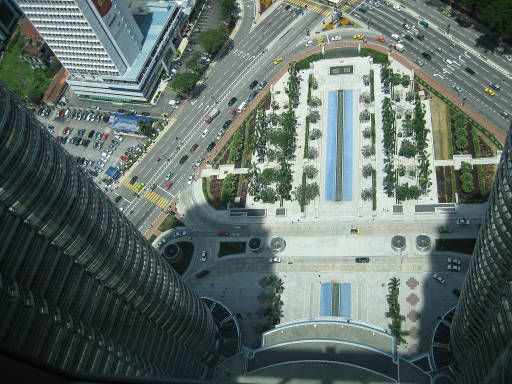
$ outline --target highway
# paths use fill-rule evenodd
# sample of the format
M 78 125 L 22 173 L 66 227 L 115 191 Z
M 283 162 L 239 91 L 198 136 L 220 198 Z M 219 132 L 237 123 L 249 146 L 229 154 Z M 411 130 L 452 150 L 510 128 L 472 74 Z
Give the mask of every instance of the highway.
M 196 99 L 185 102 L 171 120 L 172 125 L 145 156 L 130 172 L 131 176 L 138 176 L 138 182 L 144 182 L 147 189 L 156 184 L 155 195 L 161 196 L 164 202 L 169 202 L 178 195 L 185 196 L 189 187 L 187 180 L 196 174 L 196 162 L 206 156 L 206 148 L 216 137 L 221 130 L 224 122 L 231 118 L 230 111 L 246 99 L 250 93 L 249 84 L 254 80 L 269 80 L 289 58 L 308 49 L 304 43 L 308 40 L 315 40 L 319 35 L 306 36 L 306 27 L 311 31 L 322 24 L 323 15 L 307 10 L 301 16 L 281 5 L 256 26 L 253 22 L 253 2 L 245 1 L 244 14 L 234 38 L 234 47 L 219 61 L 214 63 L 207 73 L 206 87 Z M 512 105 L 510 80 L 504 81 L 501 74 L 463 48 L 450 45 L 446 35 L 431 27 L 424 29 L 418 26 L 417 21 L 404 11 L 398 11 L 389 6 L 382 5 L 363 14 L 356 9 L 348 13 L 366 23 L 370 17 L 370 30 L 358 32 L 367 35 L 369 41 L 379 35 L 385 36 L 388 44 L 392 33 L 409 33 L 401 26 L 405 22 L 414 26 L 426 34 L 423 42 L 415 39 L 411 42 L 404 39 L 405 50 L 404 55 L 415 61 L 426 50 L 433 50 L 431 62 L 423 59 L 425 65 L 421 68 L 448 86 L 455 84 L 462 88 L 461 98 L 466 97 L 465 101 L 505 130 L 508 122 L 496 113 L 507 110 Z M 121 185 L 114 193 L 121 195 L 124 199 L 120 205 L 127 216 L 141 232 L 145 232 L 164 207 L 157 205 Z M 502 90 L 492 97 L 483 92 L 489 80 L 502 86 Z M 215 107 L 220 109 L 220 113 L 210 125 L 203 121 L 204 114 Z M 350 40 L 354 30 L 341 33 L 337 32 L 322 33 L 328 43 L 334 35 L 342 35 L 344 40 Z M 174 174 L 173 179 L 174 185 L 167 191 L 165 187 L 165 176 L 171 170 Z M 179 165 L 178 160 L 185 154 L 190 156 L 183 165 Z M 273 61 L 280 56 L 284 57 L 283 63 L 274 66 Z M 233 96 L 239 100 L 230 108 L 227 103 Z M 477 72 L 472 76 L 463 69 L 468 66 Z M 198 143 L 198 149 L 191 153 L 189 148 Z M 454 64 L 448 65 L 444 59 L 451 59 Z M 201 137 L 207 127 L 208 133 Z M 469 44 L 469 40 L 461 43 Z

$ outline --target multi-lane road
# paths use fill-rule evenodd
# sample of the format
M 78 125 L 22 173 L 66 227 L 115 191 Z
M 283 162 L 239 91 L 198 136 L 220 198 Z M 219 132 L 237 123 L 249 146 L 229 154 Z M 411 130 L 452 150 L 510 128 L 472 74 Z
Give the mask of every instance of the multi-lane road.
M 225 121 L 231 119 L 230 110 L 248 98 L 250 93 L 249 84 L 254 80 L 269 80 L 288 59 L 308 49 L 305 42 L 310 39 L 317 43 L 317 33 L 306 37 L 306 29 L 313 31 L 321 26 L 325 15 L 307 9 L 302 15 L 295 13 L 293 8 L 286 10 L 284 4 L 278 7 L 258 24 L 253 23 L 253 1 L 245 1 L 243 9 L 243 16 L 234 39 L 234 47 L 219 61 L 212 65 L 205 80 L 206 87 L 197 98 L 186 102 L 171 121 L 172 125 L 138 164 L 132 170 L 130 174 L 138 176 L 138 182 L 144 182 L 148 187 L 154 184 L 158 187 L 152 193 L 164 202 L 169 202 L 179 194 L 186 194 L 190 187 L 187 182 L 190 176 L 196 173 L 195 163 L 206 156 L 206 148 L 220 132 Z M 348 13 L 366 23 L 370 20 L 370 31 L 363 32 L 369 40 L 378 35 L 385 35 L 388 45 L 392 33 L 404 34 L 409 33 L 402 25 L 406 23 L 414 26 L 425 34 L 425 40 L 404 40 L 405 49 L 404 55 L 414 60 L 427 50 L 433 51 L 431 62 L 422 58 L 425 63 L 422 69 L 450 87 L 454 84 L 462 88 L 459 98 L 466 97 L 465 101 L 505 130 L 509 123 L 496 113 L 507 110 L 512 103 L 510 80 L 503 80 L 504 76 L 465 48 L 471 43 L 467 38 L 456 41 L 462 45 L 451 44 L 445 33 L 434 27 L 435 22 L 428 28 L 424 29 L 418 26 L 417 21 L 409 13 L 383 5 L 361 14 L 358 10 L 360 4 Z M 164 204 L 157 204 L 144 197 L 144 193 L 137 197 L 130 188 L 123 186 L 114 191 L 124 197 L 121 205 L 130 220 L 144 233 L 161 211 Z M 500 85 L 503 89 L 493 98 L 483 92 L 489 81 Z M 203 121 L 203 116 L 215 106 L 221 112 L 210 125 Z M 334 35 L 338 34 L 349 40 L 355 31 L 323 33 L 328 44 Z M 165 186 L 165 175 L 170 171 L 174 172 L 173 187 L 168 191 Z M 239 100 L 232 108 L 226 104 L 233 96 Z M 182 166 L 177 161 L 186 153 L 190 156 Z M 278 65 L 272 63 L 278 57 L 284 57 L 284 62 Z M 475 72 L 474 76 L 467 73 L 464 67 L 471 67 Z M 191 153 L 189 148 L 198 143 L 198 149 Z M 503 60 L 499 63 L 507 69 L 508 64 Z M 203 138 L 202 134 L 207 127 L 208 132 Z M 454 64 L 447 64 L 446 59 L 450 59 Z

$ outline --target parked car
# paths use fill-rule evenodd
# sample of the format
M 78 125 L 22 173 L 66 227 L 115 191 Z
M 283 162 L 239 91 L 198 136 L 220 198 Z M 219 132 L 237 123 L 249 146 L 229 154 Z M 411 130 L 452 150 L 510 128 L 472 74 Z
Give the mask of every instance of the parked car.
M 207 260 L 207 251 L 205 250 L 204 249 L 201 253 L 201 260 L 202 262 L 206 262 Z
M 173 185 L 174 184 L 173 181 L 169 180 L 166 184 L 166 189 L 169 190 Z
M 281 261 L 282 260 L 278 257 L 270 257 L 268 261 L 271 263 L 280 263 Z
M 268 83 L 267 81 L 263 81 L 258 87 L 259 90 L 263 90 Z
M 223 129 L 227 129 L 232 122 L 232 120 L 227 120 L 223 125 L 222 129 L 223 127 Z
M 438 274 L 436 273 L 435 272 L 432 276 L 432 278 L 441 284 L 445 284 L 446 281 Z
M 189 152 L 192 153 L 198 148 L 198 144 L 196 143 L 197 144 L 193 144 L 192 147 L 191 147 Z
M 468 225 L 470 224 L 470 220 L 465 218 L 458 218 L 460 219 L 456 219 L 458 220 L 456 221 L 458 225 Z
M 179 163 L 181 165 L 183 165 L 186 161 L 188 159 L 188 155 L 184 155 L 180 158 Z
M 115 202 L 115 203 L 119 203 L 122 199 L 122 196 L 118 195 L 117 197 L 116 195 Z
M 138 176 L 133 176 L 130 181 L 131 186 L 132 185 L 136 183 L 135 182 L 138 180 Z
M 259 81 L 256 80 L 252 81 L 250 85 L 249 86 L 249 87 L 251 90 L 255 88 L 258 84 L 258 82 Z
M 369 257 L 356 257 L 356 260 L 355 258 L 356 263 L 369 263 L 370 260 Z
M 170 171 L 170 172 L 167 173 L 165 177 L 166 182 L 167 181 L 169 180 L 173 177 L 174 173 Z
M 206 148 L 208 152 L 211 152 L 215 146 L 215 142 L 211 142 L 207 147 L 208 148 Z
M 237 99 L 236 97 L 233 97 L 229 100 L 228 105 L 229 106 L 231 106 L 236 103 Z
M 191 185 L 189 184 L 192 184 L 193 180 L 193 175 L 191 175 L 188 177 L 187 184 Z

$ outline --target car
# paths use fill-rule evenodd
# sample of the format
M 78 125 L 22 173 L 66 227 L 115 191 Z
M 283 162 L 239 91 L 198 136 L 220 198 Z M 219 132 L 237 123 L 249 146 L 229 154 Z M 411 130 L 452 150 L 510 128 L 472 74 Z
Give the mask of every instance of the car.
M 353 226 L 350 230 L 350 233 L 353 234 L 360 234 L 360 232 L 358 228 L 354 227 Z
M 489 87 L 490 87 L 496 91 L 500 91 L 501 89 L 501 88 L 498 84 L 491 82 L 488 83 Z
M 367 9 L 363 7 L 359 7 L 357 10 L 362 13 L 366 13 L 367 11 Z
M 430 61 L 432 58 L 432 56 L 427 52 L 423 52 L 422 55 L 424 58 Z
M 317 39 L 317 43 L 320 44 L 324 44 L 325 42 L 324 37 L 322 36 L 318 36 Z
M 403 36 L 406 40 L 411 41 L 415 40 L 413 38 L 413 37 L 407 34 L 403 34 Z
M 505 54 L 501 56 L 506 60 L 510 62 L 512 62 L 512 54 Z
M 220 230 L 219 232 L 218 230 L 218 236 L 221 236 L 226 237 L 230 235 L 230 233 L 229 232 L 224 230 Z
M 251 101 L 255 98 L 258 93 L 258 92 L 259 91 L 256 90 L 252 91 L 247 100 L 248 101 L 250 102 Z
M 193 181 L 194 177 L 195 176 L 191 175 L 188 177 L 187 184 L 191 185 Z
M 173 185 L 174 184 L 173 181 L 169 180 L 166 184 L 166 189 L 169 190 Z
M 138 176 L 133 176 L 130 181 L 131 186 L 132 185 L 136 183 L 135 182 L 138 180 Z
M 386 41 L 384 36 L 378 36 L 376 39 L 377 42 L 381 42 L 384 43 Z
M 290 10 L 291 6 L 288 4 L 286 4 L 284 8 L 286 10 Z
M 448 264 L 447 266 L 447 270 L 452 271 L 460 271 L 461 269 L 462 268 L 458 265 Z
M 450 59 L 446 58 L 445 60 L 444 58 L 445 63 L 449 65 L 453 65 L 453 61 Z
M 339 41 L 343 38 L 339 35 L 335 35 L 331 37 L 331 41 Z
M 461 260 L 456 258 L 448 258 L 448 263 L 451 264 L 459 265 L 461 264 Z
M 206 262 L 207 260 L 207 251 L 205 250 L 204 249 L 201 253 L 201 259 L 199 259 L 203 262 Z
M 234 118 L 238 113 L 238 108 L 234 107 L 236 108 L 233 108 L 230 114 L 232 115 L 230 116 Z
M 278 257 L 271 257 L 268 259 L 269 263 L 280 263 L 281 261 L 282 260 Z
M 146 183 L 141 182 L 137 185 L 136 190 L 138 192 L 139 192 L 144 188 L 145 184 Z
M 230 125 L 232 122 L 232 120 L 227 120 L 223 125 L 222 129 L 223 127 L 223 129 L 227 129 Z
M 452 233 L 453 231 L 453 229 L 451 227 L 447 226 L 440 226 L 438 229 L 439 233 Z
M 456 223 L 459 225 L 468 225 L 470 224 L 470 220 L 465 218 L 460 218 L 456 220 Z
M 91 139 L 92 139 L 95 134 L 95 130 L 91 130 L 88 135 L 88 138 Z
M 116 202 L 114 203 L 118 203 L 122 200 L 122 196 L 118 195 L 118 197 L 117 195 L 114 201 Z
M 209 270 L 205 270 L 201 271 L 196 274 L 196 278 L 200 279 L 201 278 L 202 278 L 206 276 L 210 273 Z
M 207 147 L 207 149 L 206 147 L 207 152 L 211 152 L 215 146 L 216 144 L 215 142 L 211 142 Z
M 364 36 L 360 34 L 355 34 L 357 35 L 353 35 L 353 39 L 359 40 L 363 40 L 364 38 Z
M 314 43 L 314 41 L 313 40 L 309 40 L 306 42 L 306 46 L 308 47 L 313 45 Z
M 165 179 L 166 181 L 171 179 L 174 175 L 174 173 L 170 171 L 170 172 L 167 173 L 165 177 Z
M 405 23 L 403 23 L 403 27 L 407 30 L 410 30 L 411 28 L 411 26 L 409 24 Z
M 394 4 L 393 7 L 395 10 L 399 11 L 401 10 L 401 6 L 398 4 Z
M 401 39 L 399 35 L 395 33 L 393 34 L 391 34 L 391 38 L 398 42 L 401 42 Z
M 369 263 L 370 260 L 369 257 L 356 257 L 355 260 L 356 263 Z
M 116 146 L 119 145 L 119 141 L 118 141 L 114 139 L 112 140 L 112 144 Z
M 418 25 L 424 28 L 428 28 L 429 25 L 427 21 L 425 20 L 419 20 L 418 23 Z
M 113 154 L 113 150 L 112 149 L 108 149 L 107 152 L 107 154 L 112 155 Z
M 487 86 L 484 90 L 485 92 L 491 96 L 495 96 L 496 93 L 495 92 L 492 88 L 488 87 Z
M 474 73 L 476 72 L 469 67 L 467 67 L 466 66 L 465 71 L 472 75 L 476 74 Z
M 502 111 L 498 113 L 504 118 L 507 119 L 509 119 L 510 115 L 509 113 L 505 111 Z
M 452 290 L 452 293 L 458 298 L 459 298 L 461 293 L 460 289 L 459 289 L 456 288 Z
M 275 65 L 277 65 L 283 61 L 283 57 L 279 57 L 275 59 L 273 63 Z
M 436 273 L 435 272 L 432 276 L 432 278 L 441 284 L 445 284 L 446 281 L 438 274 Z
M 462 91 L 462 88 L 459 86 L 455 84 L 453 84 L 452 88 L 453 86 L 453 90 L 454 89 L 459 93 L 463 92 Z
M 180 158 L 179 163 L 181 165 L 183 165 L 186 161 L 188 159 L 188 155 L 184 155 Z
M 106 141 L 108 139 L 109 135 L 108 133 L 105 133 L 102 138 L 103 141 Z
M 115 140 L 120 141 L 118 142 L 122 142 L 123 140 L 123 138 L 119 135 L 114 135 Z
M 259 90 L 263 90 L 268 83 L 267 81 L 263 81 L 258 87 Z
M 229 106 L 231 106 L 235 104 L 237 100 L 237 98 L 235 97 L 233 97 L 229 100 L 228 105 Z
M 206 137 L 207 133 L 208 135 L 209 130 L 206 128 L 205 128 L 201 135 L 202 138 Z
M 249 87 L 251 90 L 255 88 L 258 84 L 258 81 L 256 80 L 254 80 L 250 83 Z
M 156 244 L 156 248 L 158 249 L 162 247 L 167 241 L 164 237 L 163 239 L 159 240 Z

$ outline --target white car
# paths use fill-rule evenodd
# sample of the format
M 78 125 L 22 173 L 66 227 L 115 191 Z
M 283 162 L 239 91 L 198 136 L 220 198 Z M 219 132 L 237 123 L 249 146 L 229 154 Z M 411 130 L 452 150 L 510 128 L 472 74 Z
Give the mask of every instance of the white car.
M 106 159 L 110 158 L 110 154 L 103 152 L 101 155 L 102 158 L 106 158 Z
M 393 4 L 393 8 L 398 11 L 402 10 L 401 9 L 401 6 L 399 4 L 395 4 L 394 6 Z
M 280 263 L 281 261 L 282 260 L 278 257 L 270 257 L 268 261 L 270 262 L 268 263 Z
M 308 47 L 313 45 L 314 43 L 314 41 L 312 40 L 310 40 L 306 42 L 306 46 Z
M 405 23 L 404 22 L 403 27 L 407 30 L 411 30 L 411 26 L 409 24 Z
M 332 36 L 331 39 L 333 41 L 338 41 L 342 39 L 343 38 L 339 35 L 334 35 L 336 36 Z
M 123 140 L 123 138 L 122 137 L 118 135 L 114 135 L 114 137 L 117 141 L 122 142 Z
M 447 264 L 447 270 L 452 271 L 460 271 L 461 267 L 458 265 L 449 264 L 448 266 Z
M 460 219 L 456 219 L 458 220 L 456 221 L 458 225 L 469 225 L 470 223 L 469 219 L 463 218 L 458 218 Z
M 400 36 L 397 34 L 391 34 L 391 38 L 397 41 L 398 42 L 402 41 L 401 40 Z
M 460 265 L 461 263 L 460 259 L 454 258 L 448 258 L 448 263 L 451 264 Z
M 206 130 L 205 128 L 201 135 L 202 138 L 205 138 L 209 131 L 206 127 Z
M 453 65 L 455 63 L 453 61 L 449 59 L 447 59 L 443 60 L 449 65 Z
M 193 180 L 193 175 L 191 175 L 188 177 L 188 181 L 187 182 L 189 185 L 192 184 Z
M 114 152 L 110 149 L 108 149 L 107 152 L 107 154 L 112 155 L 113 153 Z
M 223 133 L 221 132 L 216 136 L 216 140 L 219 141 L 222 137 Z
M 436 273 L 435 272 L 432 276 L 432 278 L 439 282 L 441 284 L 445 284 L 446 281 L 439 275 Z
M 100 165 L 105 163 L 109 160 L 108 159 L 103 157 L 99 159 L 101 163 L 100 164 Z
M 201 254 L 201 260 L 202 262 L 206 262 L 207 260 L 207 251 L 205 250 L 203 250 Z

